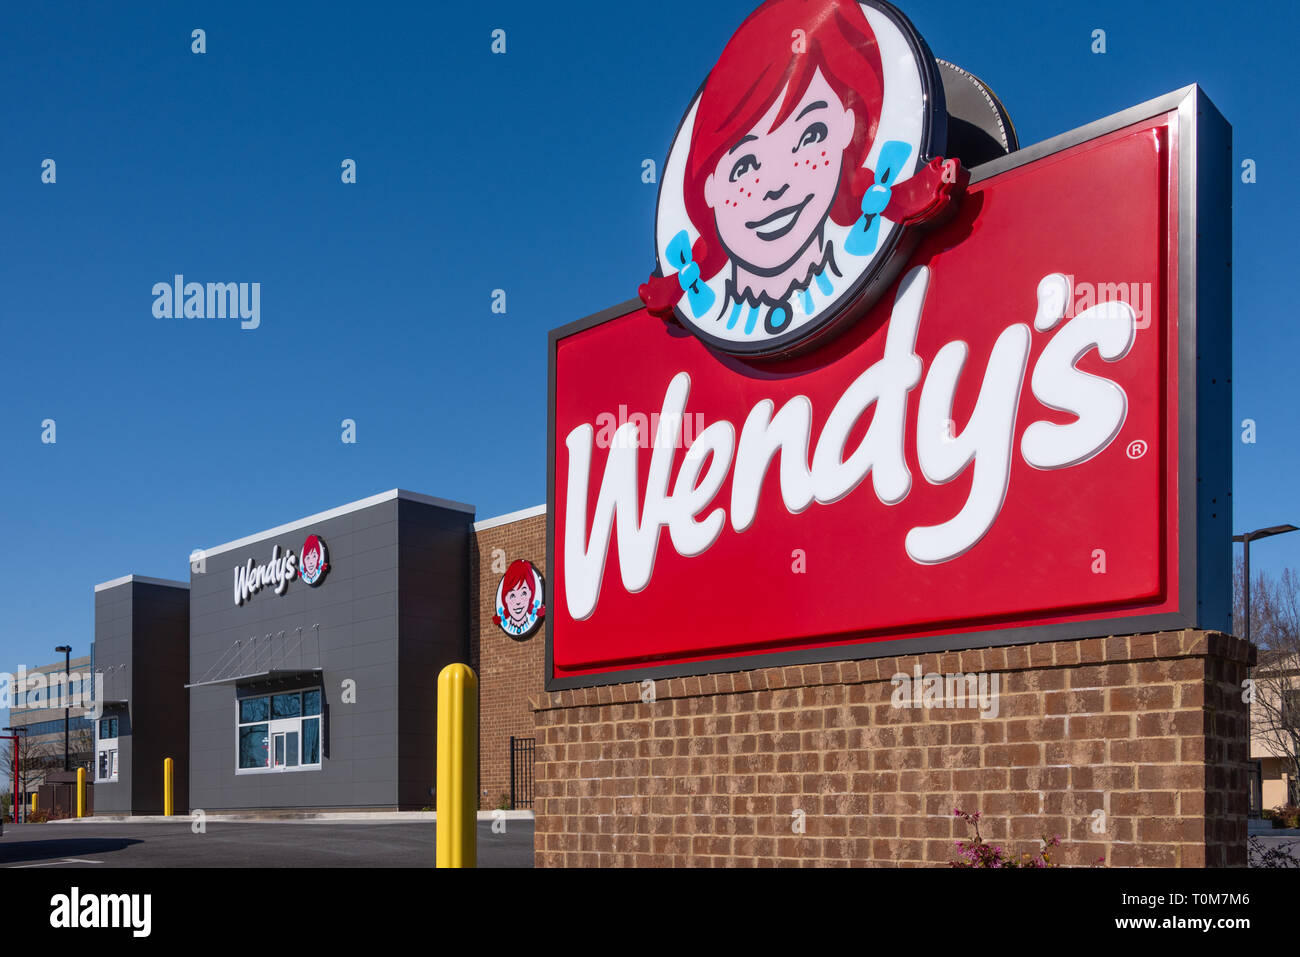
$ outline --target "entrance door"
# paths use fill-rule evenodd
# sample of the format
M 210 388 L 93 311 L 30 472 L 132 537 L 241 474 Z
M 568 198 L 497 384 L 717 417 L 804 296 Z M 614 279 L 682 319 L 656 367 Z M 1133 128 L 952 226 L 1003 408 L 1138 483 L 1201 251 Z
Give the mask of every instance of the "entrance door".
M 299 763 L 299 731 L 289 731 L 287 732 L 278 732 L 273 734 L 273 767 L 281 769 L 288 767 L 297 767 Z

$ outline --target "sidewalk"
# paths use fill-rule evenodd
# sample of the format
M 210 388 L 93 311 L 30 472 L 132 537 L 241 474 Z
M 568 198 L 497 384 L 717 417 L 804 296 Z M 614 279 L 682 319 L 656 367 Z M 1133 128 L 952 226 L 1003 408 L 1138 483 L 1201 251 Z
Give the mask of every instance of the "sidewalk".
M 321 812 L 268 811 L 204 812 L 205 822 L 250 823 L 319 823 L 342 822 L 408 823 L 423 821 L 436 822 L 436 812 L 429 811 Z M 160 815 L 99 815 L 81 818 L 69 818 L 48 822 L 53 824 L 154 823 L 187 823 L 198 813 L 194 812 L 182 813 L 168 817 Z M 481 821 L 504 820 L 532 820 L 535 814 L 530 810 L 509 811 L 501 810 L 477 811 L 477 819 Z

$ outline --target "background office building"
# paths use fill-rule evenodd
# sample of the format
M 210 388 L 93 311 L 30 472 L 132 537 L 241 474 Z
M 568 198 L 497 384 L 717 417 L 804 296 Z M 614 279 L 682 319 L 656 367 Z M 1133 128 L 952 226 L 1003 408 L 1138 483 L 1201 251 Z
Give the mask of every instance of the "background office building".
M 39 666 L 24 668 L 24 686 L 14 685 L 8 725 L 20 729 L 17 753 L 20 801 L 28 801 L 30 795 L 44 785 L 49 774 L 64 770 L 65 746 L 65 710 L 62 689 L 68 687 L 68 700 L 87 701 L 92 690 L 86 677 L 92 673 L 92 657 L 83 655 Z M 67 732 L 68 767 L 74 771 L 80 766 L 91 770 L 93 757 L 93 724 L 83 707 L 68 708 Z M 7 786 L 14 778 L 15 750 L 11 741 L 2 741 L 0 747 L 0 776 Z M 65 672 L 72 672 L 74 679 L 65 683 Z M 12 672 L 17 679 L 20 669 L 14 668 Z

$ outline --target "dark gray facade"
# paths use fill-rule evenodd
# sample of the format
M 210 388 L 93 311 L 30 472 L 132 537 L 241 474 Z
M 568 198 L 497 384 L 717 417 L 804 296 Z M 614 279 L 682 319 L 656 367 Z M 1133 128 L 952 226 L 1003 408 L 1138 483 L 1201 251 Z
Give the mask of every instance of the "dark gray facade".
M 183 813 L 188 803 L 189 708 L 185 686 L 188 671 L 189 595 L 186 583 L 129 576 L 99 585 L 95 590 L 95 621 L 94 670 L 103 675 L 102 718 L 116 719 L 116 737 L 108 741 L 100 736 L 105 724 L 97 720 L 93 729 L 95 744 L 95 809 L 98 814 L 116 813 L 159 814 L 163 812 L 163 762 L 169 756 L 174 762 L 175 809 Z M 101 751 L 116 751 L 116 781 L 102 778 Z
M 191 564 L 189 635 L 189 807 L 202 810 L 419 808 L 432 806 L 436 764 L 436 678 L 445 664 L 468 660 L 469 552 L 473 507 L 395 490 L 203 552 Z M 299 559 L 311 534 L 324 541 L 328 569 L 314 586 L 293 575 L 279 595 L 273 583 L 236 602 L 236 569 L 267 565 L 291 552 Z

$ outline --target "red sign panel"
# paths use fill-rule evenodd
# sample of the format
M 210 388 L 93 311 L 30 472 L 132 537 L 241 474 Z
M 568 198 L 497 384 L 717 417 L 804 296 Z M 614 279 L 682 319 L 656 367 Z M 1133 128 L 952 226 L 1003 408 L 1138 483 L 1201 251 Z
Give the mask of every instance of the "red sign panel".
M 1201 624 L 1214 627 L 1226 608 L 1227 470 L 1197 464 L 1212 452 L 1228 456 L 1226 428 L 1213 447 L 1199 439 L 1210 402 L 1231 401 L 1217 377 L 1211 400 L 1207 370 L 1226 379 L 1226 348 L 1204 358 L 1211 323 L 1226 344 L 1227 314 L 1196 317 L 1194 156 L 1203 135 L 1188 114 L 1199 93 L 1167 97 L 1163 111 L 1143 108 L 978 169 L 952 221 L 925 234 L 890 289 L 840 336 L 810 353 L 771 362 L 727 354 L 639 307 L 596 318 L 552 333 L 550 565 L 554 586 L 548 648 L 550 688 L 668 675 Z

